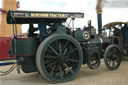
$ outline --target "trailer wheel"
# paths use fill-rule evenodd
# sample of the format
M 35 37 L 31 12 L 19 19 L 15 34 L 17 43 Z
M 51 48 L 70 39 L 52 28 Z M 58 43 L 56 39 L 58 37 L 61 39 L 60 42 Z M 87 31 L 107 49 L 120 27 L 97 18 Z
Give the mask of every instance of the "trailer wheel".
M 41 43 L 37 51 L 36 57 L 36 61 L 37 67 L 40 73 L 47 79 L 53 82 L 58 83 L 65 82 L 73 79 L 78 73 L 82 64 L 83 60 L 83 55 L 82 50 L 78 42 L 70 36 L 69 36 L 65 34 L 58 34 L 50 36 Z
M 122 55 L 120 48 L 116 45 L 111 45 L 107 47 L 105 51 L 104 58 L 104 62 L 106 66 L 109 70 L 114 70 L 118 68 L 120 66 Z

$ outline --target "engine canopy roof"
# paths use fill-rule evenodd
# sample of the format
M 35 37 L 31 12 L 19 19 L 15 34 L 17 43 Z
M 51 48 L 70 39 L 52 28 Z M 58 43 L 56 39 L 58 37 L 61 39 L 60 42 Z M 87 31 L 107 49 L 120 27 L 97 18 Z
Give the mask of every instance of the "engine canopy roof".
M 84 18 L 84 13 L 76 12 L 55 12 L 41 11 L 30 11 L 16 10 L 9 10 L 7 16 L 7 23 L 10 24 L 15 24 L 13 23 L 18 24 L 24 24 L 35 23 L 39 23 L 44 21 L 45 22 L 50 22 L 48 23 L 53 22 L 60 22 L 64 21 L 62 22 L 66 21 L 67 18 Z

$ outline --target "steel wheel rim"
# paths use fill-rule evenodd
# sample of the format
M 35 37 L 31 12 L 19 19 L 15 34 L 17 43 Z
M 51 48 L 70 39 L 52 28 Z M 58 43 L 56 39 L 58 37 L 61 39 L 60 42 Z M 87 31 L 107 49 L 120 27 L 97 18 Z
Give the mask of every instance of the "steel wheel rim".
M 41 57 L 40 61 L 42 66 L 41 68 L 42 72 L 41 73 L 49 80 L 55 82 L 64 82 L 69 80 L 73 80 L 71 79 L 78 73 L 81 66 L 83 60 L 82 55 L 82 51 L 78 43 L 75 42 L 77 41 L 72 40 L 71 36 L 70 38 L 66 36 L 66 38 L 64 35 L 60 35 L 58 36 L 52 37 L 50 41 L 46 43 L 48 44 L 45 46 L 44 47 L 42 51 L 44 52 L 40 54 L 42 55 L 40 56 L 44 56 L 46 57 Z M 72 53 L 77 54 L 74 56 L 75 58 L 70 57 L 73 55 L 71 55 L 66 55 L 68 54 L 72 54 Z M 70 62 L 73 62 L 73 64 L 70 64 Z M 81 57 L 75 56 L 77 55 L 78 55 Z M 58 41 L 58 45 L 57 44 Z M 57 46 L 55 46 L 56 44 Z M 49 50 L 50 52 L 48 52 Z M 51 52 L 51 54 L 49 53 Z M 69 51 L 70 50 L 72 51 Z M 49 63 L 50 62 L 52 63 Z
M 105 58 L 105 64 L 108 68 L 109 70 L 113 70 L 117 69 L 120 65 L 121 61 L 121 53 L 119 49 L 115 46 L 111 47 L 107 52 Z
M 98 68 L 100 64 L 100 58 L 98 54 L 98 52 L 97 54 L 96 52 L 92 54 L 88 59 L 88 63 L 87 63 L 89 67 L 89 68 L 94 69 Z

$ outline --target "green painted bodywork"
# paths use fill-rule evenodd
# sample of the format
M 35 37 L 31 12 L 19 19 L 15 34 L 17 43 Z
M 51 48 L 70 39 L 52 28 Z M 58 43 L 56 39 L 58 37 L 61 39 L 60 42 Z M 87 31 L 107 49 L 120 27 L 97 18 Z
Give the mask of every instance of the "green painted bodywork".
M 36 53 L 36 51 L 38 47 L 38 41 L 34 39 L 14 39 L 12 40 L 11 41 L 11 51 L 13 55 L 16 53 L 16 56 L 29 56 L 37 54 Z M 15 45 L 15 43 L 16 43 L 16 44 Z
M 79 41 L 85 41 L 83 37 L 83 31 L 77 31 L 75 32 L 74 33 L 75 39 Z
M 107 47 L 110 43 L 110 39 L 106 38 L 108 37 L 103 37 L 97 36 L 91 40 L 90 43 L 94 43 L 95 44 L 99 47 L 103 49 Z
M 58 25 L 56 30 L 53 34 L 53 35 L 56 34 L 66 34 L 67 32 L 66 27 L 63 25 Z
M 85 31 L 77 30 L 74 32 L 74 38 L 78 41 L 85 41 L 83 42 L 88 41 L 89 41 L 91 37 L 90 35 L 90 30 Z M 89 34 L 88 36 L 90 37 L 88 39 L 84 39 L 84 32 L 88 32 Z
M 99 47 L 101 47 L 101 43 L 102 45 L 100 38 L 98 37 L 96 37 L 89 42 L 94 43 Z

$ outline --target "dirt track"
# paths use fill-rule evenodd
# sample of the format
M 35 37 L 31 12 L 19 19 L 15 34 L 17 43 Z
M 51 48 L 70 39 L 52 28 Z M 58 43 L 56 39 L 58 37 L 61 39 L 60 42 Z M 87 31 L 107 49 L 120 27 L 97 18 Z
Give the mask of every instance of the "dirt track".
M 124 58 L 122 61 L 121 65 L 119 69 L 114 71 L 108 71 L 105 66 L 103 62 L 102 62 L 100 67 L 98 69 L 94 70 L 89 69 L 86 65 L 82 67 L 78 76 L 73 80 L 69 82 L 58 84 L 59 85 L 128 85 L 128 58 Z M 2 77 L 0 77 L 0 85 L 56 85 L 54 84 L 53 84 L 48 81 L 38 73 L 34 73 L 26 74 L 22 72 L 20 73 L 22 74 L 17 74 L 16 70 L 15 72 L 14 70 L 12 73 L 6 76 Z M 8 67 L 0 67 L 0 70 L 7 70 Z

